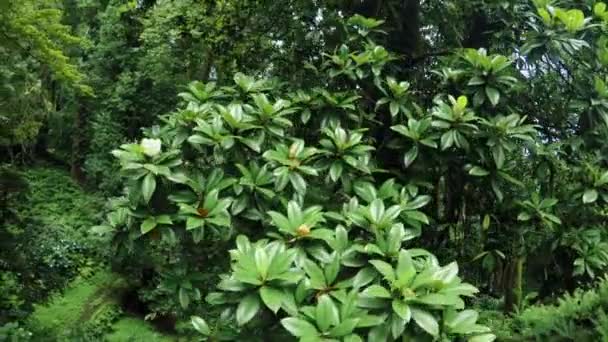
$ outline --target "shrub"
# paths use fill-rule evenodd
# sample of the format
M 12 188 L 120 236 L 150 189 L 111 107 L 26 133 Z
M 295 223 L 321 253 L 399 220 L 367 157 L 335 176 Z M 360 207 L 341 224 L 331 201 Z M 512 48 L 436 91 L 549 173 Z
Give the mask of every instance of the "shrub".
M 103 112 L 95 115 L 92 120 L 91 129 L 92 134 L 89 151 L 85 163 L 85 170 L 87 174 L 88 181 L 96 186 L 96 188 L 110 194 L 114 194 L 119 192 L 121 183 L 120 178 L 115 176 L 119 170 L 119 166 L 115 159 L 113 159 L 110 153 L 116 143 L 124 140 L 124 128 L 109 114 Z
M 208 304 L 228 308 L 212 328 L 201 317 L 192 317 L 193 326 L 206 337 L 237 339 L 296 337 L 302 340 L 381 341 L 402 338 L 485 341 L 494 339 L 488 328 L 477 324 L 477 312 L 465 309 L 465 298 L 475 295 L 477 288 L 460 280 L 456 261 L 442 266 L 432 253 L 415 247 L 414 241 L 430 221 L 422 209 L 432 200 L 423 187 L 400 174 L 389 175 L 375 154 L 374 132 L 378 128 L 357 95 L 357 81 L 373 80 L 386 95 L 377 106 L 388 105 L 394 120 L 409 120 L 408 127 L 395 125 L 394 130 L 414 140 L 416 145 L 404 156 L 407 165 L 425 148 L 436 148 L 439 135 L 430 131 L 431 116 L 415 120 L 413 110 L 394 97 L 407 96 L 408 84 L 384 77 L 384 65 L 395 57 L 372 41 L 369 34 L 381 23 L 355 16 L 349 23 L 351 49 L 344 45 L 318 69 L 319 87 L 307 90 L 293 90 L 283 83 L 236 74 L 234 84 L 221 87 L 213 83 L 193 82 L 181 96 L 184 104 L 177 111 L 161 118 L 164 124 L 147 129 L 140 143 L 125 144 L 112 153 L 119 159 L 126 184 L 125 196 L 112 201 L 114 210 L 108 214 L 105 224 L 94 228 L 95 233 L 112 233 L 116 252 L 126 258 L 132 272 L 136 261 L 143 276 L 150 268 L 163 279 L 170 279 L 167 294 L 179 299 L 183 318 L 200 296 L 198 272 L 227 259 L 223 251 L 230 246 L 230 269 L 221 278 L 218 290 L 205 296 Z M 446 122 L 437 126 L 449 130 L 450 139 L 441 138 L 443 148 L 464 145 L 471 136 L 470 123 L 455 125 L 456 120 L 478 120 L 468 108 L 466 97 L 447 97 L 433 109 L 433 117 Z M 519 117 L 503 118 L 523 136 L 530 130 Z
M 604 277 L 599 280 L 594 287 L 586 290 L 579 288 L 571 294 L 565 294 L 552 303 L 532 305 L 520 312 L 510 316 L 490 308 L 480 307 L 480 321 L 491 327 L 499 341 L 604 341 L 608 336 L 608 324 L 606 312 L 608 308 L 608 278 Z
M 30 190 L 18 196 L 10 196 L 7 205 L 10 211 L 0 229 L 0 271 L 3 275 L 0 279 L 0 286 L 3 290 L 0 296 L 1 322 L 5 319 L 11 320 L 24 318 L 32 308 L 32 304 L 41 302 L 54 292 L 62 290 L 66 284 L 79 274 L 86 274 L 102 262 L 101 257 L 107 252 L 97 237 L 90 237 L 88 230 L 99 218 L 102 205 L 98 197 L 86 193 L 73 183 L 66 173 L 56 169 L 32 168 L 19 174 Z

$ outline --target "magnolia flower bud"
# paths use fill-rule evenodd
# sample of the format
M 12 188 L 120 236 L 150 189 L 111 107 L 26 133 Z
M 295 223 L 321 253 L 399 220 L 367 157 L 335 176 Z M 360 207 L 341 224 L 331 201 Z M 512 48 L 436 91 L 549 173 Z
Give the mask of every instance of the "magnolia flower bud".
M 143 149 L 143 153 L 148 156 L 151 157 L 157 156 L 161 151 L 161 140 L 159 139 L 149 139 L 145 138 L 141 141 L 140 145 Z
M 298 236 L 302 237 L 306 236 L 310 234 L 310 227 L 305 224 L 301 224 L 297 229 L 296 232 Z

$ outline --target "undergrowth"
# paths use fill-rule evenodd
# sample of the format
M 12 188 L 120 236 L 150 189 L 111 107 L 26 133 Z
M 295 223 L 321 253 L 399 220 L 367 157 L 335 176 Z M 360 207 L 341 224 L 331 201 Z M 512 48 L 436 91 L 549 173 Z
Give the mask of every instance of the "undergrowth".
M 10 198 L 0 231 L 0 270 L 2 274 L 0 281 L 0 323 L 24 318 L 32 309 L 32 304 L 44 302 L 48 296 L 61 290 L 73 279 L 78 276 L 88 276 L 103 263 L 105 251 L 101 247 L 100 239 L 88 233 L 88 229 L 99 221 L 103 205 L 100 197 L 93 193 L 87 193 L 71 180 L 68 174 L 61 170 L 52 168 L 36 167 L 15 174 L 23 179 L 27 185 L 27 189 Z
M 137 342 L 141 341 L 152 342 L 164 342 L 175 341 L 173 337 L 166 336 L 154 330 L 150 324 L 142 320 L 132 317 L 124 317 L 115 323 L 112 327 L 112 332 L 105 337 L 105 341 L 110 342 Z

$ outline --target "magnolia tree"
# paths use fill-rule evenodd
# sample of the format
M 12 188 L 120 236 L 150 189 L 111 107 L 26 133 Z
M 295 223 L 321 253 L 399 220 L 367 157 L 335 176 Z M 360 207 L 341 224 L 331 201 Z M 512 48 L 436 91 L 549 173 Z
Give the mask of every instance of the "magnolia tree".
M 194 82 L 181 96 L 184 106 L 162 118 L 163 124 L 146 130 L 141 144 L 125 144 L 113 154 L 120 159 L 126 183 L 125 197 L 115 200 L 106 224 L 95 228 L 97 232 L 112 232 L 116 252 L 129 257 L 129 263 L 153 269 L 160 277 L 162 287 L 186 309 L 202 297 L 197 281 L 213 261 L 231 259 L 215 290 L 206 294 L 206 302 L 225 310 L 213 325 L 194 315 L 191 323 L 206 339 L 241 340 L 261 331 L 264 338 L 294 337 L 303 341 L 467 340 L 476 342 L 491 341 L 495 338 L 489 329 L 477 323 L 477 312 L 466 308 L 465 300 L 478 290 L 460 279 L 456 262 L 441 264 L 431 252 L 416 247 L 416 240 L 430 222 L 427 209 L 433 184 L 411 176 L 407 169 L 421 159 L 451 157 L 466 176 L 487 187 L 497 202 L 503 200 L 505 188 L 522 183 L 510 175 L 525 152 L 521 144 L 535 141 L 536 129 L 518 114 L 503 115 L 505 96 L 518 84 L 509 58 L 469 49 L 456 57 L 455 64 L 467 72 L 454 74 L 447 69 L 436 73 L 448 83 L 465 82 L 454 96 L 439 93 L 431 103 L 419 103 L 409 84 L 390 77 L 390 67 L 397 57 L 372 40 L 382 22 L 356 16 L 347 21 L 348 40 L 331 55 L 326 55 L 318 65 L 308 65 L 318 86 L 294 90 L 284 83 L 236 74 L 232 85 Z M 229 256 L 222 253 L 224 246 L 230 246 Z

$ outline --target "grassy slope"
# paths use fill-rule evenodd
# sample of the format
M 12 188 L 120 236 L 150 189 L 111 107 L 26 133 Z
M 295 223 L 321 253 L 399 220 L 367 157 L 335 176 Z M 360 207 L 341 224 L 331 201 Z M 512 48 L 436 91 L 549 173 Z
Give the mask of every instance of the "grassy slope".
M 175 341 L 173 339 L 153 330 L 151 326 L 147 322 L 131 317 L 124 317 L 112 326 L 113 332 L 106 336 L 106 342 L 138 342 L 140 341 L 145 342 L 166 342 Z
M 97 270 L 93 276 L 86 278 L 80 276 L 73 280 L 63 293 L 53 296 L 45 305 L 36 305 L 34 311 L 28 320 L 29 325 L 36 331 L 52 335 L 41 335 L 38 339 L 58 340 L 74 329 L 91 327 L 105 330 L 108 334 L 103 340 L 124 342 L 132 341 L 161 342 L 173 340 L 155 331 L 149 323 L 139 319 L 123 316 L 120 310 L 120 294 L 127 285 L 125 281 L 118 276 L 106 270 Z M 23 172 L 30 185 L 30 192 L 25 210 L 28 214 L 34 216 L 46 226 L 58 231 L 66 231 L 84 241 L 91 242 L 89 232 L 90 227 L 98 222 L 101 216 L 101 208 L 104 201 L 98 196 L 85 192 L 72 181 L 66 172 L 51 168 L 34 168 Z
M 46 305 L 36 306 L 34 313 L 30 317 L 30 321 L 36 323 L 40 328 L 58 331 L 66 330 L 76 326 L 94 317 L 96 312 L 102 310 L 104 306 L 118 304 L 112 296 L 108 296 L 108 292 L 120 289 L 121 281 L 112 274 L 105 271 L 101 271 L 89 279 L 76 279 L 68 289 L 61 295 L 56 296 Z
M 48 304 L 37 306 L 29 321 L 30 326 L 35 326 L 37 331 L 52 332 L 57 334 L 57 338 L 66 338 L 65 334 L 77 328 L 84 328 L 98 324 L 108 314 L 120 315 L 120 295 L 126 286 L 126 282 L 118 276 L 108 271 L 103 270 L 96 273 L 93 277 L 86 279 L 76 279 L 68 289 L 61 295 L 55 296 Z M 156 342 L 172 341 L 172 339 L 156 332 L 149 323 L 137 318 L 125 316 L 121 316 L 111 325 L 101 327 L 108 330 L 104 340 L 119 342 L 139 341 Z

